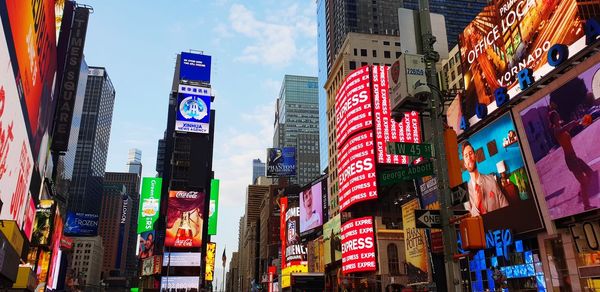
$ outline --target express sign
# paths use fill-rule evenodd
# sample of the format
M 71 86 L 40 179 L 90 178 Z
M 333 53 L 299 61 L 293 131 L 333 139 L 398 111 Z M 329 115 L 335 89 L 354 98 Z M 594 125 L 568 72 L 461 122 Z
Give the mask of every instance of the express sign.
M 341 226 L 342 256 L 342 271 L 344 275 L 349 273 L 371 271 L 375 271 L 377 268 L 377 261 L 375 251 L 375 243 L 372 217 L 364 217 L 351 220 Z
M 336 138 L 338 148 L 341 148 L 346 140 L 353 134 L 365 129 L 371 128 L 373 123 L 371 105 L 370 72 L 370 66 L 365 66 L 355 71 L 348 76 L 338 91 L 335 104 L 336 124 L 337 137 Z
M 340 210 L 343 211 L 352 204 L 358 202 L 377 198 L 377 194 L 375 164 L 375 158 L 373 140 L 373 133 L 369 130 L 360 133 L 354 136 L 347 141 L 338 153 L 339 173 L 339 181 L 340 189 L 339 194 Z

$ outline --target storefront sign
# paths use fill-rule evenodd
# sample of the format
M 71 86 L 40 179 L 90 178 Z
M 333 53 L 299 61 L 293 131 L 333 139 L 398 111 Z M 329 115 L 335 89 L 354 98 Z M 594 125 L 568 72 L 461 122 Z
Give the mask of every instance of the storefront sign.
M 348 221 L 341 226 L 342 256 L 342 270 L 344 275 L 357 272 L 373 271 L 377 270 L 377 260 L 375 252 L 375 242 L 372 217 L 363 217 Z
M 572 238 L 578 253 L 585 252 L 594 252 L 600 250 L 600 223 L 596 221 L 586 221 L 588 222 L 579 223 L 570 225 L 569 228 Z

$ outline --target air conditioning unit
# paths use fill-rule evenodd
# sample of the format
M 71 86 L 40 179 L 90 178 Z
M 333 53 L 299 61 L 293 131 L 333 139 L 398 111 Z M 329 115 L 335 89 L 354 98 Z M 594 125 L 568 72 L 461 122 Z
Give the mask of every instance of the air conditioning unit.
M 428 107 L 429 97 L 431 92 L 427 84 L 426 66 L 423 55 L 409 54 L 405 53 L 393 63 L 389 70 L 390 103 L 393 111 L 405 112 L 415 110 L 419 111 Z

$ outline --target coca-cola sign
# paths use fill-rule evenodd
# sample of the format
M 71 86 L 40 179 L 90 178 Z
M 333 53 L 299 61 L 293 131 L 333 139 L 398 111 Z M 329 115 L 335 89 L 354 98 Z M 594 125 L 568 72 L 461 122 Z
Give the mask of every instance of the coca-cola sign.
M 193 191 L 177 191 L 175 196 L 176 198 L 191 199 L 197 199 L 199 195 L 199 192 Z
M 202 243 L 204 212 L 205 201 L 206 197 L 203 192 L 191 191 L 170 191 L 168 200 L 167 229 L 166 231 L 165 246 L 180 248 L 191 248 L 200 247 Z

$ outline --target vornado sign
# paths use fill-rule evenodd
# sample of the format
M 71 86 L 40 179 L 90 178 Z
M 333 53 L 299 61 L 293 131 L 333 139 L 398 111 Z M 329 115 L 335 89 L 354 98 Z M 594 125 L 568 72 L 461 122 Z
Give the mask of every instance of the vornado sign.
M 72 27 L 70 32 L 69 47 L 65 62 L 65 68 L 56 109 L 52 142 L 51 148 L 55 151 L 67 151 L 76 96 L 78 81 L 79 83 L 80 68 L 82 60 L 89 16 L 89 9 L 83 7 L 79 7 L 75 9 Z

